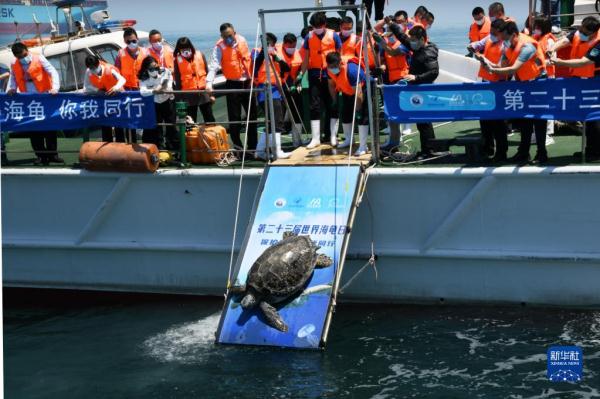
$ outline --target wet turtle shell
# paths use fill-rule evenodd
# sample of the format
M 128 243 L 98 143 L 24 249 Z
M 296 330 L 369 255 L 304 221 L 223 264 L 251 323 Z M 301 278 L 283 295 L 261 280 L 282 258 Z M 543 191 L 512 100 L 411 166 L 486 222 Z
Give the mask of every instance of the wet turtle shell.
M 320 247 L 315 245 L 309 236 L 293 235 L 287 235 L 280 242 L 265 250 L 252 266 L 248 275 L 247 286 L 255 289 L 267 302 L 275 302 L 283 300 L 302 290 L 312 275 L 319 256 L 317 252 Z

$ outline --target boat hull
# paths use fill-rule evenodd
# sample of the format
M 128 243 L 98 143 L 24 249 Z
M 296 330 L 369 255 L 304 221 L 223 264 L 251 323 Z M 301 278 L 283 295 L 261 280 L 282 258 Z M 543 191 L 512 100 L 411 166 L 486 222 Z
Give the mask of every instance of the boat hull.
M 359 274 L 343 291 L 340 300 L 387 303 L 476 302 L 591 307 L 600 307 L 600 247 L 596 238 L 600 222 L 597 202 L 600 197 L 600 167 L 506 168 L 376 168 L 369 173 L 368 190 L 356 218 L 341 286 Z M 241 172 L 232 169 L 168 171 L 152 175 L 92 173 L 79 170 L 2 170 L 2 210 L 3 278 L 4 286 L 207 295 L 223 295 L 230 261 L 237 195 Z M 235 250 L 239 249 L 249 218 L 262 170 L 244 170 L 240 212 Z M 371 242 L 377 257 L 376 269 L 368 266 L 358 273 L 371 255 Z

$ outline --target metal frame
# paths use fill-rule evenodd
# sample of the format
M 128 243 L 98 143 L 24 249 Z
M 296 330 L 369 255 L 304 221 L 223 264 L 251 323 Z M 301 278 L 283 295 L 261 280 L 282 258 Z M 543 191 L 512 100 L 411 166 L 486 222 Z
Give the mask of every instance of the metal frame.
M 267 48 L 265 14 L 270 14 L 300 12 L 339 11 L 360 11 L 361 20 L 366 19 L 366 8 L 364 4 L 358 5 L 333 6 L 321 7 L 296 8 L 284 9 L 258 9 L 258 15 L 260 20 L 261 32 L 261 42 L 264 50 Z M 367 40 L 368 34 L 367 30 L 363 29 L 361 36 L 363 47 L 363 54 L 365 65 L 365 72 L 367 83 L 367 90 L 369 117 L 369 127 L 371 131 L 371 139 L 373 162 L 377 163 L 379 160 L 379 131 L 375 132 L 375 126 L 374 119 L 375 115 L 372 100 L 372 88 L 370 83 L 371 75 L 368 60 L 368 44 Z M 272 72 L 270 62 L 265 62 L 266 78 L 266 97 L 265 101 L 268 101 L 268 112 L 270 119 L 270 130 L 275 133 L 275 123 L 272 92 L 272 86 L 270 77 Z M 269 150 L 268 133 L 267 135 L 267 152 Z M 349 148 L 350 154 L 353 149 Z M 276 153 L 274 158 L 276 160 Z

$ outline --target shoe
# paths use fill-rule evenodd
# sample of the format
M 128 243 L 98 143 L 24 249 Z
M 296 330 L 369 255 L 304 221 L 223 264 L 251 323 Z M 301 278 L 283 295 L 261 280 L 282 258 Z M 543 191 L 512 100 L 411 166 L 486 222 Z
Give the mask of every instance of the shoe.
M 530 154 L 518 153 L 517 154 L 510 158 L 510 161 L 517 164 L 522 165 L 527 164 L 530 160 Z
M 37 157 L 33 162 L 34 166 L 39 166 L 43 164 L 44 162 L 41 157 Z
M 534 158 L 533 163 L 533 164 L 542 165 L 546 164 L 548 162 L 548 158 L 547 154 L 541 154 L 541 156 L 538 152 Z
M 312 149 L 317 147 L 321 145 L 320 136 L 320 120 L 312 120 L 311 123 L 311 134 L 312 138 L 310 142 L 306 147 L 308 149 Z
M 58 155 L 54 155 L 48 159 L 48 163 L 60 163 L 65 164 L 64 159 L 60 158 Z
M 368 150 L 367 141 L 368 140 L 369 126 L 367 125 L 361 125 L 358 127 L 359 133 L 359 148 L 355 151 L 354 156 L 361 156 L 366 154 Z
M 351 142 L 352 128 L 352 124 L 344 123 L 342 125 L 344 136 L 344 141 L 338 144 L 337 148 L 342 149 L 340 148 L 345 148 L 349 147 Z
M 276 153 L 277 159 L 286 159 L 290 157 L 290 153 L 287 153 L 281 150 L 281 133 L 275 133 L 275 141 Z

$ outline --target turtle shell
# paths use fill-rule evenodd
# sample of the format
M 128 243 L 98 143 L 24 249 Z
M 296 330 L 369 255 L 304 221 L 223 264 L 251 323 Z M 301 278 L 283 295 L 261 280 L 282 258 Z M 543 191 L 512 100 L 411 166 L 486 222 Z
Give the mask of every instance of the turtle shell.
M 308 236 L 291 236 L 284 239 L 264 251 L 251 267 L 248 275 L 247 284 L 263 295 L 267 301 L 278 301 L 283 300 L 303 289 L 313 272 L 316 264 L 318 248 Z

